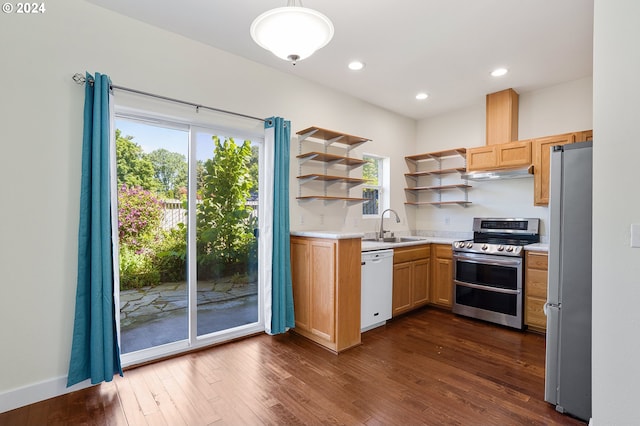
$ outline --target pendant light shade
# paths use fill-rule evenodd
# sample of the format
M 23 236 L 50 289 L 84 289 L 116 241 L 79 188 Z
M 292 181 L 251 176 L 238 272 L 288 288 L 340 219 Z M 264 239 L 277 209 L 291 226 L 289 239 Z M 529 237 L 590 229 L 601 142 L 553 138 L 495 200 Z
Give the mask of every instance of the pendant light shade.
M 255 19 L 250 28 L 250 34 L 256 43 L 263 48 L 268 50 L 281 59 L 288 60 L 294 63 L 310 56 L 317 50 L 325 46 L 333 38 L 334 30 L 332 22 L 324 15 L 312 9 L 299 6 L 289 6 L 272 9 L 262 14 Z

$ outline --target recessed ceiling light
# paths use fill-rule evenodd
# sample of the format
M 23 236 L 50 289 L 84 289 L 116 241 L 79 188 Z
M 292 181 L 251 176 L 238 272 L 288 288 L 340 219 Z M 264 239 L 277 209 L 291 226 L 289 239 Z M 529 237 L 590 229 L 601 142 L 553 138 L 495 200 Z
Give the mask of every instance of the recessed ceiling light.
M 356 71 L 364 68 L 364 63 L 363 63 L 359 61 L 353 61 L 348 64 L 349 69 Z
M 424 100 L 428 98 L 428 94 L 423 92 L 421 93 L 419 93 L 414 97 L 418 100 Z
M 505 68 L 497 68 L 491 72 L 491 74 L 493 77 L 497 77 L 504 76 L 509 71 Z

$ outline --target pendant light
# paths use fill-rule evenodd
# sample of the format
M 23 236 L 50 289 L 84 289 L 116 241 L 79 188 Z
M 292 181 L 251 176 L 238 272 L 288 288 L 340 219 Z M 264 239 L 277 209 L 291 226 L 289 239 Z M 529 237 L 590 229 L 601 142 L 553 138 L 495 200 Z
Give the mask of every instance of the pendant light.
M 250 28 L 250 33 L 254 41 L 263 48 L 270 51 L 279 58 L 290 61 L 295 65 L 296 61 L 302 60 L 310 56 L 317 50 L 325 46 L 333 38 L 334 30 L 332 22 L 323 14 L 315 10 L 303 7 L 300 0 L 298 7 L 295 0 L 289 0 L 286 7 L 277 8 L 264 12 L 255 19 Z

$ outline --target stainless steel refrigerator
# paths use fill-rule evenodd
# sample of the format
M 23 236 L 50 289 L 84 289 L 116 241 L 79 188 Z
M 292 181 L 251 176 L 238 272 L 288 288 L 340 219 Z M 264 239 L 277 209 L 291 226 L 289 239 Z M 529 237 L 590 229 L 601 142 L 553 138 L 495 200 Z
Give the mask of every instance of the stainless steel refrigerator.
M 592 250 L 592 142 L 583 142 L 553 147 L 551 154 L 549 217 L 549 248 L 548 293 L 545 309 L 547 320 L 545 389 L 545 400 L 556 406 L 556 410 L 587 421 L 591 418 L 591 374 Z

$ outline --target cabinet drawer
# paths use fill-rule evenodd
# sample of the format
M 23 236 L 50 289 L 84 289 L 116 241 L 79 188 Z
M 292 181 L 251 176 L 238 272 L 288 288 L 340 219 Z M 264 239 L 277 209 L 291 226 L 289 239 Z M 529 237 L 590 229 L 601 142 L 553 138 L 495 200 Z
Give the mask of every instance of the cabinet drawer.
M 546 329 L 546 323 L 547 319 L 544 313 L 543 309 L 545 300 L 531 297 L 526 297 L 526 325 L 534 327 L 540 329 Z
M 394 249 L 394 253 L 393 262 L 394 264 L 421 259 L 429 258 L 430 254 L 430 245 L 422 245 L 418 246 L 402 247 Z
M 448 259 L 452 259 L 452 249 L 451 245 L 445 244 L 434 244 L 435 250 L 435 256 L 438 258 Z
M 545 272 L 548 268 L 548 257 L 546 253 L 527 252 L 526 262 L 526 266 L 529 270 L 531 268 L 545 270 Z
M 525 283 L 526 287 L 526 295 L 531 296 L 538 297 L 546 299 L 547 293 L 547 271 L 534 269 L 527 270 Z

